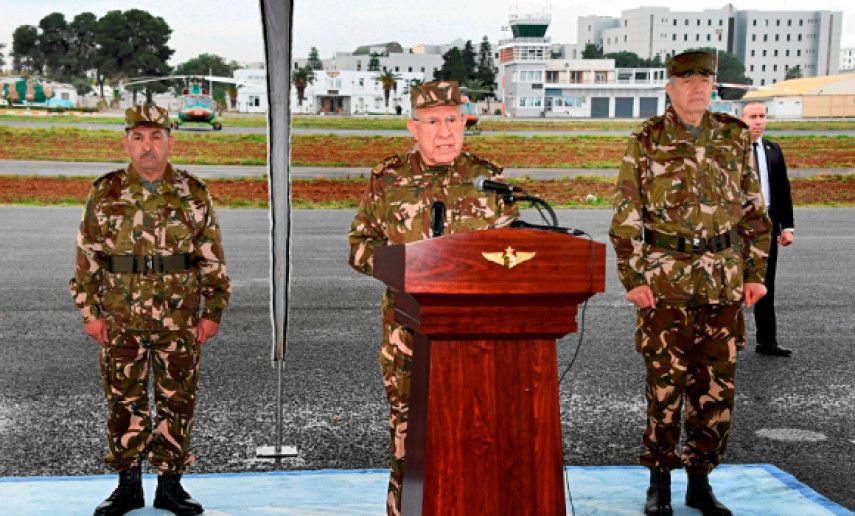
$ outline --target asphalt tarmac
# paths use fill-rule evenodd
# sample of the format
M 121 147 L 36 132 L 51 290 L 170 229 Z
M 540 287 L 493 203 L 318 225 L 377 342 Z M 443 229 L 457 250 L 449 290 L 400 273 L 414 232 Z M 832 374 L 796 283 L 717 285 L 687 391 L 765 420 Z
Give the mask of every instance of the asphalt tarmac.
M 56 161 L 0 160 L 0 175 L 20 175 L 81 177 L 79 176 L 97 177 L 109 171 L 127 165 L 119 162 L 78 162 Z M 550 179 L 585 176 L 616 177 L 619 170 L 615 168 L 590 169 L 574 168 L 504 168 L 504 177 L 528 177 L 540 179 Z M 203 165 L 188 165 L 180 164 L 176 166 L 206 179 L 217 178 L 234 178 L 267 176 L 267 166 Z M 350 178 L 367 177 L 370 173 L 370 167 L 299 167 L 291 167 L 291 178 L 309 179 L 324 178 Z M 855 169 L 847 168 L 792 168 L 788 170 L 788 177 L 811 177 L 823 174 L 854 174 Z
M 481 137 L 500 136 L 544 137 L 549 136 L 629 136 L 632 130 L 584 130 L 523 130 L 501 131 L 482 131 Z M 61 127 L 95 130 L 124 130 L 124 125 L 92 122 L 80 123 L 72 122 L 36 120 L 0 120 L 0 125 L 15 127 L 38 128 L 42 129 L 46 128 Z M 331 134 L 341 136 L 410 136 L 408 130 L 348 129 L 308 128 L 292 128 L 292 134 Z M 855 130 L 770 130 L 765 133 L 770 137 L 781 136 L 855 136 Z M 240 127 L 230 126 L 225 122 L 221 132 L 231 134 L 267 134 L 267 127 Z M 212 128 L 203 124 L 194 124 L 183 127 L 178 131 L 190 133 L 201 132 L 214 132 Z
M 780 253 L 777 305 L 781 344 L 794 350 L 792 358 L 772 358 L 753 353 L 753 314 L 748 310 L 749 347 L 739 355 L 736 409 L 725 463 L 772 463 L 836 502 L 855 510 L 855 359 L 855 297 L 852 292 L 855 269 L 855 209 L 796 209 L 796 243 Z M 96 344 L 84 336 L 66 286 L 73 272 L 75 235 L 80 208 L 0 207 L 0 427 L 0 476 L 97 474 L 109 472 L 101 462 L 105 449 L 104 428 L 105 404 L 100 384 Z M 291 322 L 285 367 L 283 444 L 298 445 L 300 456 L 283 462 L 283 469 L 360 468 L 388 467 L 387 409 L 377 360 L 380 340 L 379 305 L 381 284 L 348 268 L 346 234 L 353 212 L 349 210 L 306 210 L 293 213 L 293 280 L 290 299 Z M 204 348 L 193 448 L 199 458 L 193 472 L 272 470 L 276 465 L 255 460 L 255 447 L 273 444 L 276 372 L 270 363 L 268 216 L 264 210 L 219 210 L 234 293 L 219 335 Z M 584 336 L 576 363 L 560 387 L 565 463 L 572 465 L 636 465 L 644 422 L 643 365 L 633 346 L 635 310 L 624 300 L 624 292 L 616 277 L 612 249 L 607 250 L 607 291 L 590 300 L 584 320 Z M 609 210 L 557 210 L 562 224 L 586 230 L 605 243 L 610 214 Z M 558 342 L 560 371 L 570 362 L 580 334 L 574 334 Z

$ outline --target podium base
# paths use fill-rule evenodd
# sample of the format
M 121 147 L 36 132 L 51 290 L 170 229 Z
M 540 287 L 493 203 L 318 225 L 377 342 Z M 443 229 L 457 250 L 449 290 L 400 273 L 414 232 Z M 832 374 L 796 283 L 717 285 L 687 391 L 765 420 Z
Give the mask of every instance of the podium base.
M 262 446 L 256 448 L 256 458 L 275 459 L 291 457 L 295 457 L 299 455 L 297 447 L 293 446 L 280 446 L 278 452 L 275 446 Z

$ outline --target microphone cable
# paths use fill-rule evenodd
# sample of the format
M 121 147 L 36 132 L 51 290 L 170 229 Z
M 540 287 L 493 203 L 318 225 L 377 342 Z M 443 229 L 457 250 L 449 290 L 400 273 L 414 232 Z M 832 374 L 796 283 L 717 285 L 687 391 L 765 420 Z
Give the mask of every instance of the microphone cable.
M 558 383 L 559 389 L 559 400 L 560 398 L 560 386 L 564 378 L 574 365 L 578 357 L 583 342 L 585 326 L 585 319 L 586 311 L 590 297 L 583 302 L 580 319 L 578 336 L 576 348 L 570 362 L 559 377 Z M 589 268 L 589 293 L 592 289 L 593 285 L 594 267 L 596 262 L 594 241 L 591 235 L 581 230 L 574 230 L 573 234 L 587 237 L 590 243 L 590 248 L 591 260 Z M 564 441 L 562 437 L 562 459 L 563 475 L 568 496 L 572 516 L 576 515 L 574 502 L 569 480 L 569 471 L 563 465 Z M 569 387 L 568 403 L 572 403 L 572 383 Z

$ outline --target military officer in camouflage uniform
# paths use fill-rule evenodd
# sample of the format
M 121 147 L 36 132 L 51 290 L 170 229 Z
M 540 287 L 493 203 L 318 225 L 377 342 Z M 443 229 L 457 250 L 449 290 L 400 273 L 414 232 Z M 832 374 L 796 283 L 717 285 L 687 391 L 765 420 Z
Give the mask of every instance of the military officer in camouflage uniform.
M 170 134 L 168 112 L 158 107 L 135 107 L 126 111 L 126 132 L 123 142 L 131 161 L 127 167 L 107 173 L 95 181 L 85 207 L 77 239 L 76 271 L 69 288 L 83 319 L 84 331 L 100 344 L 100 360 L 104 392 L 108 405 L 107 431 L 109 450 L 105 461 L 119 472 L 119 487 L 95 511 L 95 515 L 119 515 L 144 505 L 141 480 L 141 461 L 144 455 L 159 473 L 154 506 L 182 515 L 203 513 L 203 507 L 181 488 L 180 476 L 195 459 L 188 451 L 198 380 L 200 347 L 218 332 L 220 319 L 230 296 L 230 284 L 226 273 L 220 231 L 210 196 L 204 184 L 186 171 L 174 168 L 167 160 L 175 142 Z M 149 409 L 148 378 L 153 375 L 157 419 L 154 423 Z
M 671 515 L 670 469 L 685 467 L 688 475 L 687 505 L 701 510 L 704 515 L 728 515 L 732 513 L 715 498 L 707 476 L 719 462 L 728 437 L 733 405 L 736 352 L 745 345 L 742 303 L 749 307 L 765 294 L 764 279 L 771 226 L 763 204 L 758 176 L 753 169 L 749 131 L 744 123 L 729 115 L 707 111 L 713 85 L 714 61 L 710 53 L 690 52 L 674 56 L 667 65 L 669 80 L 666 89 L 672 103 L 663 115 L 646 120 L 632 135 L 619 175 L 610 234 L 616 252 L 619 277 L 628 292 L 627 299 L 638 307 L 636 348 L 643 356 L 647 373 L 647 423 L 640 463 L 652 470 L 644 514 Z M 682 398 L 686 398 L 686 440 L 681 456 L 675 449 L 680 439 Z
M 441 81 L 412 86 L 411 97 L 414 114 L 407 126 L 417 141 L 413 150 L 405 154 L 386 158 L 373 168 L 367 189 L 362 199 L 349 234 L 351 266 L 361 273 L 372 275 L 374 251 L 376 247 L 417 241 L 435 236 L 432 228 L 434 207 L 439 205 L 444 214 L 441 218 L 443 234 L 507 226 L 519 217 L 516 205 L 506 205 L 498 194 L 478 192 L 473 185 L 473 180 L 480 175 L 493 179 L 501 179 L 501 168 L 486 160 L 462 151 L 465 121 L 460 112 L 461 97 L 457 82 Z M 387 290 L 382 302 L 383 326 L 383 343 L 380 354 L 380 364 L 390 405 L 391 471 L 387 500 L 387 514 L 400 514 L 401 491 L 405 457 L 413 334 L 411 330 L 396 323 L 393 316 L 394 292 Z

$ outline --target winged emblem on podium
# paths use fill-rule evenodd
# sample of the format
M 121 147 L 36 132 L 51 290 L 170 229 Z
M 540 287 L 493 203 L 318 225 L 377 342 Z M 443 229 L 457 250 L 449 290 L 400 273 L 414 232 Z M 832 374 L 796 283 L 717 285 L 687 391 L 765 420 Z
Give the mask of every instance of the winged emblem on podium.
M 511 269 L 516 266 L 535 257 L 536 252 L 531 252 L 515 251 L 510 245 L 502 252 L 481 252 L 482 256 L 489 261 L 500 265 L 508 269 Z

